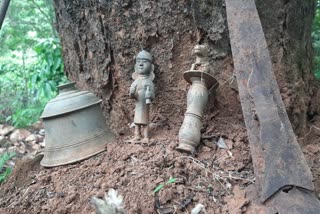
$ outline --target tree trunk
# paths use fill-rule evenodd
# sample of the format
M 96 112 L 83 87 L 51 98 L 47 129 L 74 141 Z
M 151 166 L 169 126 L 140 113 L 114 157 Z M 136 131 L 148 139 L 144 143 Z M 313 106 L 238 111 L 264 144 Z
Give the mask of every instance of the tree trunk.
M 200 42 L 206 42 L 210 48 L 210 58 L 214 69 L 221 73 L 217 77 L 221 84 L 217 92 L 215 107 L 209 106 L 208 112 L 219 111 L 219 115 L 241 114 L 236 88 L 227 84 L 232 76 L 232 61 L 227 27 L 224 1 L 208 0 L 186 0 L 174 1 L 170 0 L 156 1 L 146 0 L 142 1 L 122 0 L 105 1 L 81 0 L 74 1 L 60 0 L 55 0 L 55 9 L 57 17 L 57 27 L 61 37 L 65 67 L 65 71 L 69 78 L 77 82 L 80 88 L 92 91 L 102 98 L 104 111 L 110 118 L 113 127 L 120 128 L 120 133 L 132 119 L 133 105 L 127 96 L 133 70 L 134 60 L 135 55 L 142 49 L 150 51 L 154 56 L 156 68 L 156 101 L 153 106 L 152 113 L 154 121 L 159 117 L 164 118 L 165 122 L 169 129 L 176 131 L 182 119 L 185 107 L 186 84 L 182 77 L 182 72 L 189 68 L 193 60 L 191 53 L 193 46 Z M 288 111 L 289 116 L 297 135 L 303 135 L 306 131 L 307 121 L 318 113 L 318 100 L 310 98 L 317 96 L 318 88 L 314 83 L 314 79 L 311 71 L 312 65 L 311 28 L 315 6 L 313 0 L 302 1 L 268 1 L 258 0 L 257 5 L 267 40 L 274 68 L 282 95 Z

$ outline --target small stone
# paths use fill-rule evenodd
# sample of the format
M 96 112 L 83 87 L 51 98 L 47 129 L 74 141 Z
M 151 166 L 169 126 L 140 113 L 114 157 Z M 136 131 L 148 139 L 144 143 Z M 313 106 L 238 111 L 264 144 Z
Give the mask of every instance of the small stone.
M 233 141 L 228 139 L 226 139 L 225 142 L 226 146 L 227 144 L 228 149 L 232 149 L 233 147 Z
M 9 147 L 8 150 L 7 148 L 8 152 L 16 152 L 17 150 L 15 146 L 11 146 L 13 147 Z
M 27 150 L 25 145 L 22 141 L 20 144 L 20 147 L 17 148 L 17 151 L 22 154 L 25 154 Z
M 207 140 L 209 139 L 204 139 L 203 142 L 204 145 L 210 148 L 212 148 L 216 147 L 215 143 L 212 141 Z
M 8 148 L 14 145 L 11 141 L 10 142 L 8 138 L 7 140 L 7 136 L 0 144 L 0 147 L 3 148 Z
M 29 144 L 33 146 L 33 145 L 37 145 L 41 146 L 35 142 L 37 141 L 29 141 L 31 142 L 26 142 Z
M 77 193 L 71 193 L 71 194 L 67 196 L 65 202 L 68 204 L 72 203 L 76 198 L 78 195 Z
M 95 196 L 98 198 L 103 198 L 105 194 L 105 191 L 104 190 L 100 190 Z
M 154 182 L 154 184 L 158 184 L 163 182 L 164 180 L 160 177 L 153 181 Z
M 161 204 L 165 204 L 172 199 L 173 196 L 172 191 L 171 189 L 167 189 L 166 188 L 162 189 L 159 193 L 159 199 L 161 203 Z
M 130 125 L 130 128 L 134 128 L 135 126 L 134 122 L 133 124 L 132 122 Z
M 210 152 L 211 150 L 212 149 L 206 146 L 203 146 L 202 148 L 202 152 Z
M 39 135 L 44 136 L 45 136 L 45 130 L 44 129 L 40 129 L 38 133 Z
M 107 190 L 108 188 L 108 184 L 106 183 L 102 183 L 101 188 L 103 190 Z
M 244 142 L 240 141 L 237 141 L 234 143 L 234 147 L 237 148 L 242 148 L 240 147 L 244 145 Z
M 6 126 L 2 125 L 1 127 L 0 125 L 0 135 L 5 136 L 11 133 L 15 128 L 11 126 Z
M 45 141 L 41 142 L 39 144 L 41 148 L 44 148 L 45 146 Z
M 217 143 L 217 146 L 222 149 L 228 149 L 227 145 L 225 143 L 224 139 L 221 137 L 220 137 Z
M 66 195 L 62 192 L 57 192 L 56 195 L 56 197 L 61 198 L 62 198 Z
M 38 136 L 34 134 L 32 134 L 28 136 L 25 140 L 27 142 L 31 142 L 32 141 L 37 142 L 38 140 Z
M 92 185 L 96 188 L 100 188 L 101 186 L 100 182 L 101 184 L 101 182 L 102 181 L 98 180 Z
M 153 122 L 152 121 L 149 125 L 150 130 L 151 129 L 155 129 L 157 126 L 157 124 Z
M 10 138 L 10 141 L 14 143 L 25 139 L 26 138 L 30 135 L 32 134 L 27 130 L 25 129 L 18 129 L 16 130 L 11 134 L 9 140 Z
M 40 150 L 41 146 L 38 144 L 34 144 L 32 147 L 33 150 Z
M 320 151 L 320 149 L 318 145 L 314 144 L 311 144 L 307 145 L 304 149 L 305 151 L 311 154 L 315 154 Z
M 45 205 L 41 207 L 42 211 L 44 211 L 44 213 L 49 213 L 46 211 L 50 210 L 49 205 Z
M 179 185 L 178 187 L 177 185 L 177 191 L 179 194 L 183 194 L 184 190 L 184 186 L 183 185 Z
M 38 139 L 37 143 L 42 142 L 44 140 L 44 136 L 37 134 L 37 139 Z
M 44 127 L 43 122 L 42 121 L 38 121 L 32 125 L 33 128 L 37 130 L 45 128 Z
M 22 148 L 21 149 L 17 149 L 17 152 L 21 154 L 26 154 L 26 149 Z
M 172 151 L 173 150 L 178 146 L 178 142 L 176 141 L 171 141 L 169 145 L 168 144 L 168 149 L 169 147 Z

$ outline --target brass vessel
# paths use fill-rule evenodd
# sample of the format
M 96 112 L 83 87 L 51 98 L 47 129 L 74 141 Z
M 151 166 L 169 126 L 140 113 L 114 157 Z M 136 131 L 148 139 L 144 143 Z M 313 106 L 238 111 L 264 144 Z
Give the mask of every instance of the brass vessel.
M 41 165 L 47 167 L 51 167 L 73 163 L 90 157 L 105 150 L 105 147 L 107 143 L 114 141 L 115 137 L 111 130 L 107 127 L 105 119 L 100 108 L 101 99 L 99 99 L 93 94 L 87 91 L 81 91 L 75 88 L 75 82 L 59 86 L 59 95 L 47 104 L 41 117 L 44 122 L 46 138 L 46 142 L 43 161 L 41 161 Z
M 192 84 L 188 92 L 187 97 L 187 109 L 184 120 L 181 127 L 179 131 L 179 146 L 176 148 L 181 151 L 188 152 L 192 153 L 200 142 L 201 136 L 202 119 L 204 110 L 208 101 L 208 89 L 215 89 L 218 87 L 218 83 L 216 79 L 208 73 L 196 70 L 192 70 L 184 72 L 183 77 L 188 83 Z

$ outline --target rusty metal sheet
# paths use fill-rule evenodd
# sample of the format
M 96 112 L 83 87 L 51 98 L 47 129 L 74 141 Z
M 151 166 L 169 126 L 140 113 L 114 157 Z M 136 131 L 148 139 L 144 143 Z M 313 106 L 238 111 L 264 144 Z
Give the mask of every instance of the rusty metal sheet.
M 282 214 L 282 213 L 295 214 L 320 214 L 319 201 L 312 192 L 299 188 L 291 188 L 293 189 L 282 191 L 281 191 L 277 194 L 271 200 L 273 206 L 269 206 L 266 210 L 266 214 L 273 214 L 277 213 Z
M 228 23 L 233 57 L 242 108 L 248 133 L 254 168 L 257 179 L 257 183 L 260 187 L 261 194 L 260 197 L 263 203 L 272 196 L 279 193 L 278 191 L 284 187 L 289 186 L 295 186 L 313 191 L 312 175 L 310 170 L 299 147 L 285 109 L 273 71 L 268 49 L 254 0 L 226 0 L 227 18 Z

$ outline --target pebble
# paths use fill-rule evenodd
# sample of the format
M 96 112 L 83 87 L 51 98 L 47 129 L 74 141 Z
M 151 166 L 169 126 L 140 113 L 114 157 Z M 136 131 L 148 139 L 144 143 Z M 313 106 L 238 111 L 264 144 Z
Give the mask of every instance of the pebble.
M 320 151 L 320 147 L 318 145 L 314 144 L 310 144 L 306 146 L 304 150 L 308 152 L 308 153 L 315 154 Z
M 100 190 L 95 196 L 98 198 L 103 198 L 105 194 L 105 191 L 104 190 Z
M 184 186 L 182 185 L 178 185 L 177 187 L 177 191 L 179 194 L 183 194 L 184 190 Z

